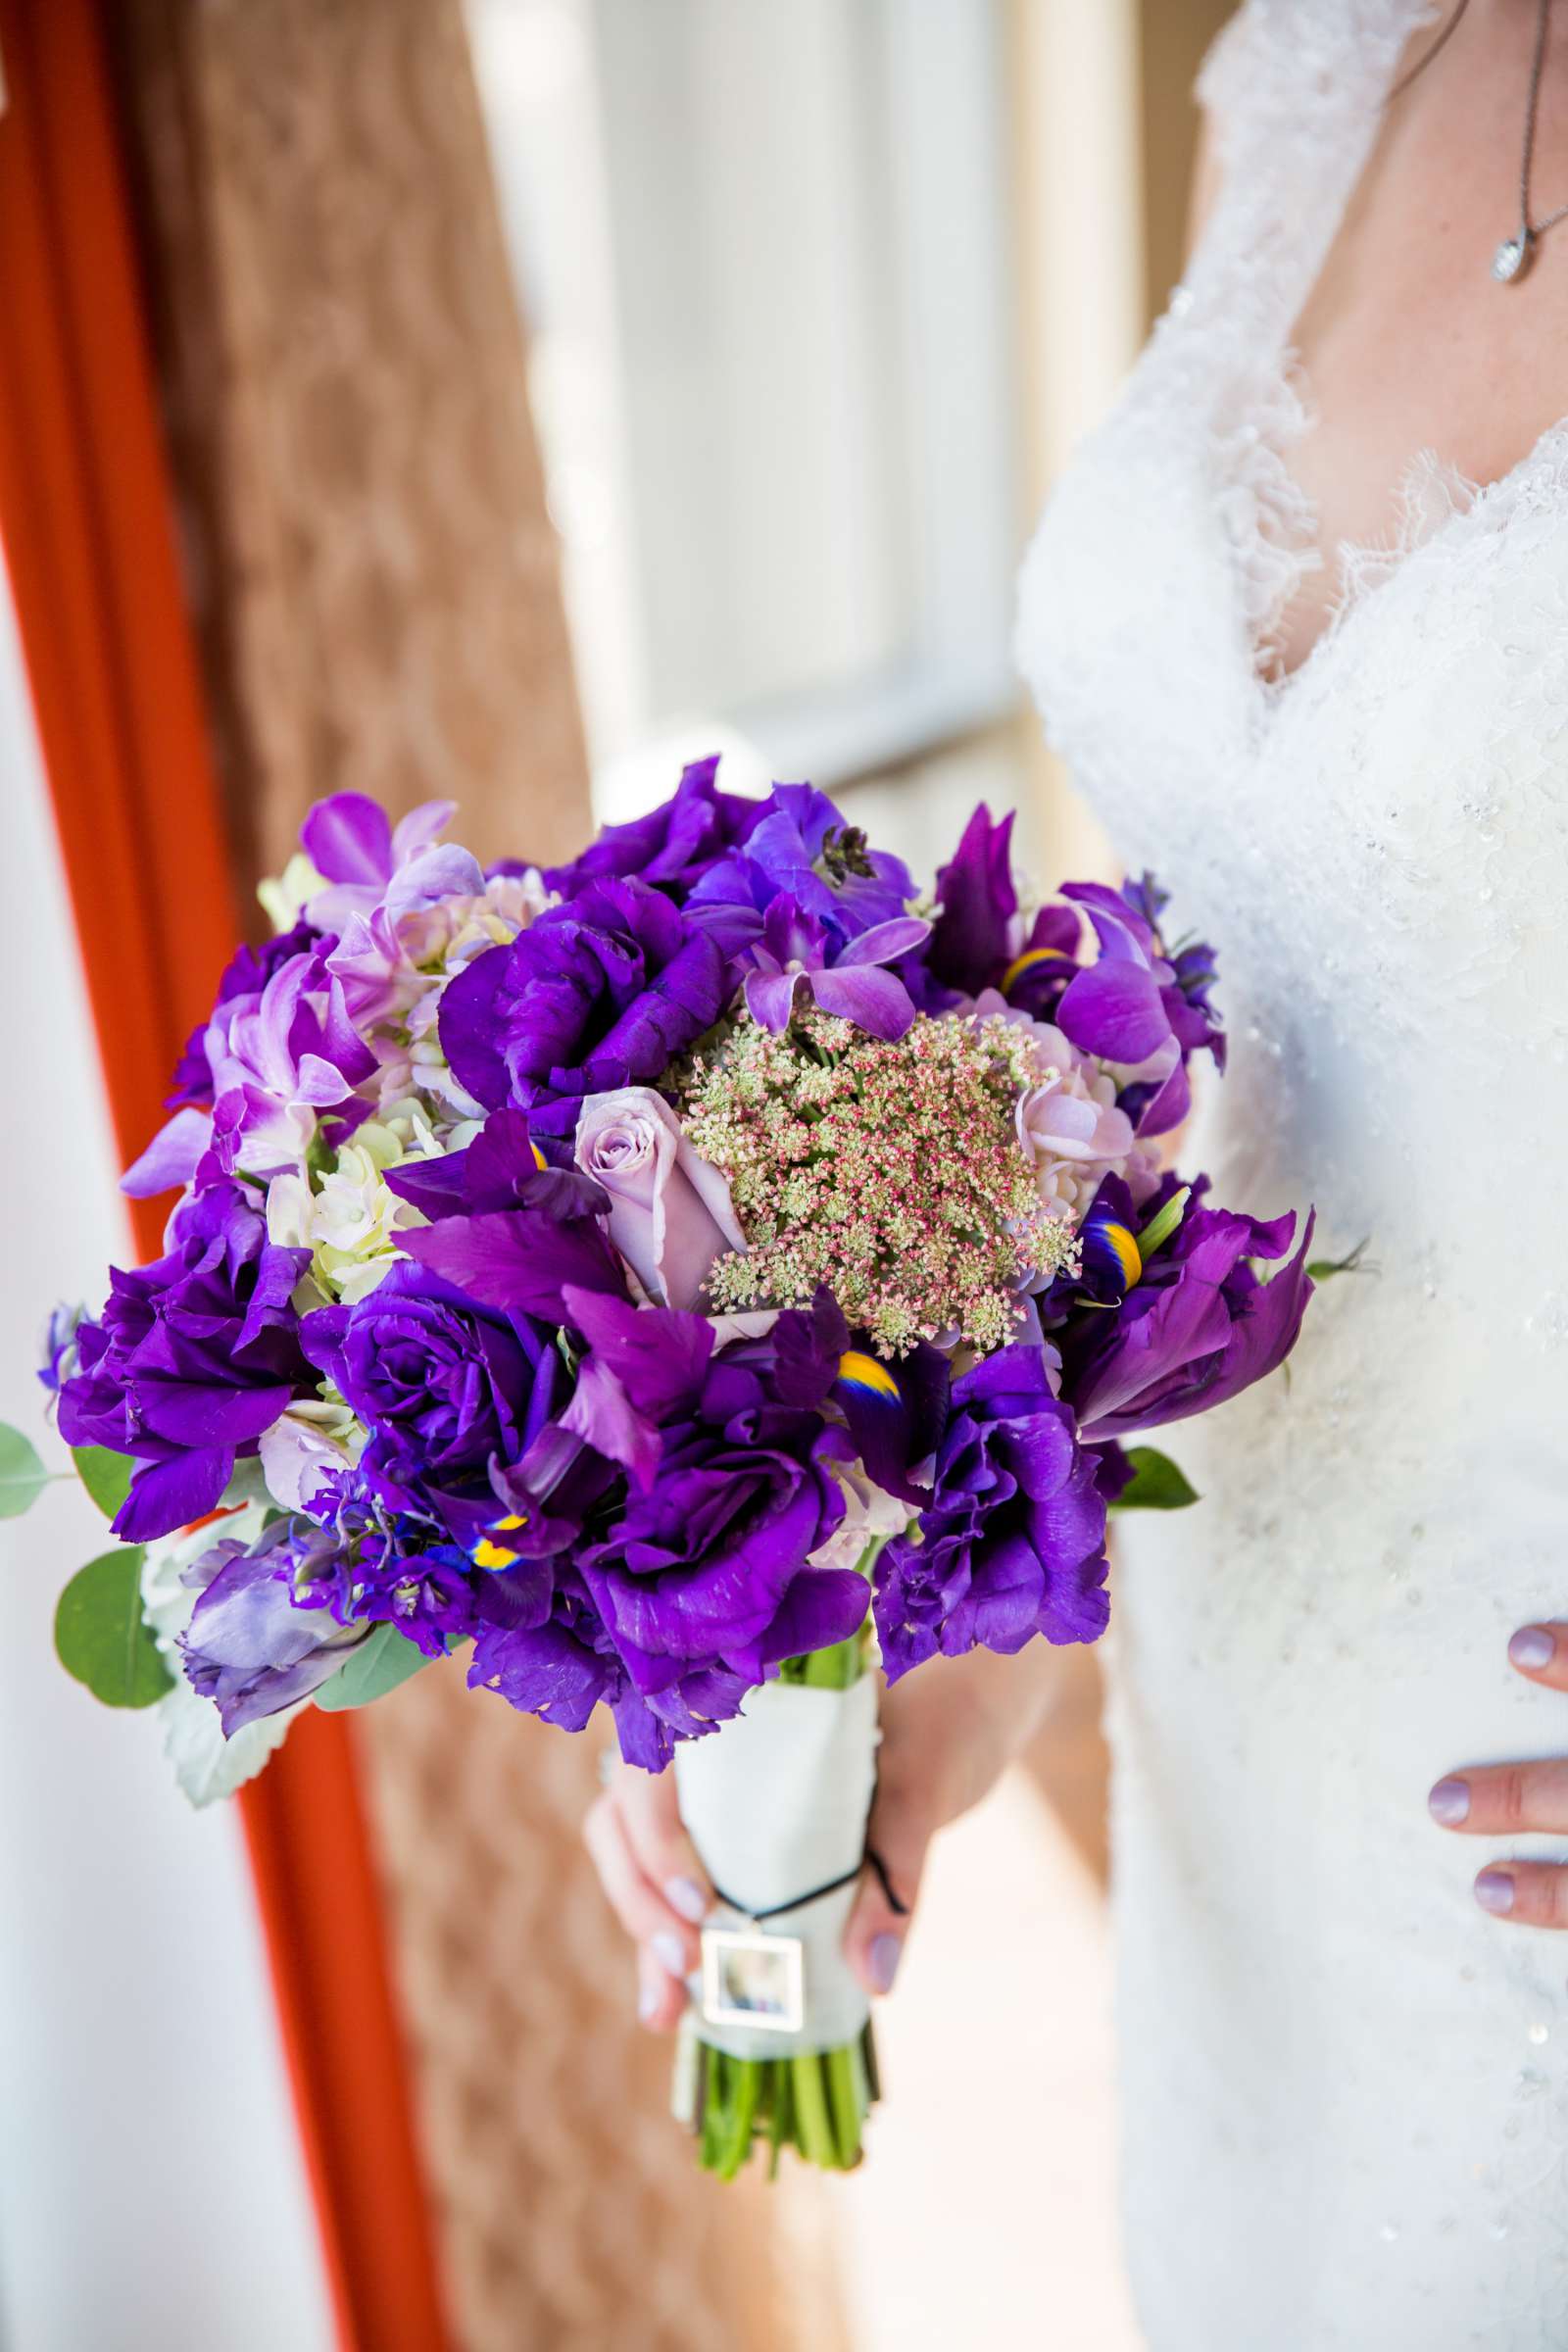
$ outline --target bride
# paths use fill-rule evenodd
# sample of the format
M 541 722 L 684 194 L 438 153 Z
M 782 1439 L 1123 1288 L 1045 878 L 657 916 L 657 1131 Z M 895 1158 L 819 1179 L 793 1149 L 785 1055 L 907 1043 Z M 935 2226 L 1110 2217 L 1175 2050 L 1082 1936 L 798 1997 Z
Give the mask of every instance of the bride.
M 1207 144 L 1191 269 L 1114 413 L 1054 496 L 1023 574 L 1019 648 L 1049 726 L 1129 859 L 1174 880 L 1193 926 L 1224 938 L 1233 1071 L 1192 1154 L 1260 1214 L 1315 1198 L 1323 1236 L 1367 1263 L 1325 1289 L 1290 1373 L 1183 1434 L 1203 1509 L 1129 1540 L 1116 1568 L 1112 1707 L 1128 2260 L 1152 2352 L 1442 2352 L 1568 2346 L 1568 13 L 1544 0 L 1249 0 L 1204 70 Z M 1038 1643 L 1010 1661 L 980 1653 L 891 1694 L 874 1839 L 911 1904 L 930 1835 L 978 1796 L 1050 1704 L 1053 1654 Z M 589 1842 L 640 1953 L 646 2019 L 672 2022 L 704 1894 L 663 1781 L 623 1774 L 593 1815 Z M 866 1984 L 887 1989 L 909 1923 L 868 1883 L 850 1934 Z

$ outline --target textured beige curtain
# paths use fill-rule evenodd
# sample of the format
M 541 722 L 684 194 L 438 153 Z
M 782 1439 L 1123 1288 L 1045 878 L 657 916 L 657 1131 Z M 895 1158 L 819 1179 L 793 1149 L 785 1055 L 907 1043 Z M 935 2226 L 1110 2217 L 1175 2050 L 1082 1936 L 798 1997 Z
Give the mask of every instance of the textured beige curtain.
M 581 838 L 589 823 L 582 741 L 525 381 L 526 354 L 500 234 L 459 0 L 128 0 L 111 10 L 189 571 L 242 889 L 283 861 L 305 808 L 328 789 L 362 787 L 401 808 L 431 795 L 463 803 L 462 838 L 480 852 L 554 856 Z M 577 1831 L 595 1777 L 591 1746 L 519 1718 L 491 1696 L 466 1693 L 456 1665 L 432 1671 L 364 1720 L 397 1966 L 415 2051 L 416 2094 L 456 2331 L 466 2352 L 779 2352 L 800 2342 L 829 2352 L 842 2340 L 807 2182 L 768 2197 L 759 2183 L 725 2191 L 701 2179 L 665 2109 L 668 2056 L 633 2027 L 631 1966 L 579 1851 Z
M 491 185 L 459 0 L 124 0 L 111 9 L 151 265 L 148 272 L 189 565 L 242 882 L 282 862 L 310 802 L 331 789 L 363 788 L 399 808 L 435 794 L 462 801 L 465 838 L 481 854 L 555 855 L 582 834 L 587 808 L 583 746 L 526 388 L 526 357 Z

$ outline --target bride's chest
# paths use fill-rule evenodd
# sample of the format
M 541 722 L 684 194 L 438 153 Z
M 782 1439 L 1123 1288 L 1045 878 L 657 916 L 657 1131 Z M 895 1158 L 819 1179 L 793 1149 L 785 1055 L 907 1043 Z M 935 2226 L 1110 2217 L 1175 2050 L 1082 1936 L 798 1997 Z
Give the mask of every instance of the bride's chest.
M 1232 972 L 1402 1034 L 1502 1019 L 1562 1041 L 1564 989 L 1555 924 L 1543 922 L 1542 883 L 1568 852 L 1568 450 L 1547 444 L 1498 491 L 1445 513 L 1380 568 L 1371 561 L 1342 615 L 1297 674 L 1277 688 L 1260 678 L 1254 649 L 1299 567 L 1302 521 L 1280 452 L 1292 428 L 1289 385 L 1280 378 L 1277 407 L 1220 394 L 1186 352 L 1174 320 L 1147 354 L 1119 407 L 1068 471 L 1049 507 L 1022 574 L 1018 650 L 1050 735 L 1131 864 L 1154 864 L 1195 920 L 1237 945 Z

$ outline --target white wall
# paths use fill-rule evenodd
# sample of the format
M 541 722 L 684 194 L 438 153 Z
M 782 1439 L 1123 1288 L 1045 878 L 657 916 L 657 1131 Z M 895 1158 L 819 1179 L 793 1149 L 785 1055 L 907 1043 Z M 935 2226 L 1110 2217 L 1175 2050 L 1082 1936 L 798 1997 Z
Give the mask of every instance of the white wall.
M 24 1521 L 0 1522 L 0 2338 L 7 2352 L 325 2352 L 332 2340 L 320 2258 L 289 2104 L 264 1952 L 236 1816 L 189 1813 L 167 1774 L 150 1718 L 104 1709 L 57 1666 L 50 1642 L 53 1607 L 67 1575 L 113 1541 L 74 1484 L 57 1485 Z M 57 1296 L 100 1299 L 107 1262 L 126 1247 L 92 1035 L 5 586 L 0 574 L 0 994 L 6 1046 L 0 1118 L 0 1417 L 27 1430 L 55 1468 L 66 1450 L 41 1422 L 42 1393 L 32 1376 L 36 1331 Z

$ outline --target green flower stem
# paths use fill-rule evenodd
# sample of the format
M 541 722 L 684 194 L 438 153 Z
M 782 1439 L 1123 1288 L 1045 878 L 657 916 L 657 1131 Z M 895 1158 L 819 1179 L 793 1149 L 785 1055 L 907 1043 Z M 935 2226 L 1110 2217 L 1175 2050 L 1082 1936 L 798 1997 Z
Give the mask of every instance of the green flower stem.
M 832 2113 L 834 2134 L 842 2168 L 852 2170 L 859 2161 L 863 2113 L 860 2103 L 854 2063 L 856 2054 L 853 2045 L 841 2045 L 824 2055 L 822 2062 Z
M 815 2054 L 792 2056 L 790 2064 L 798 2129 L 798 2143 L 807 2160 L 826 2170 L 841 2169 L 820 2058 Z

